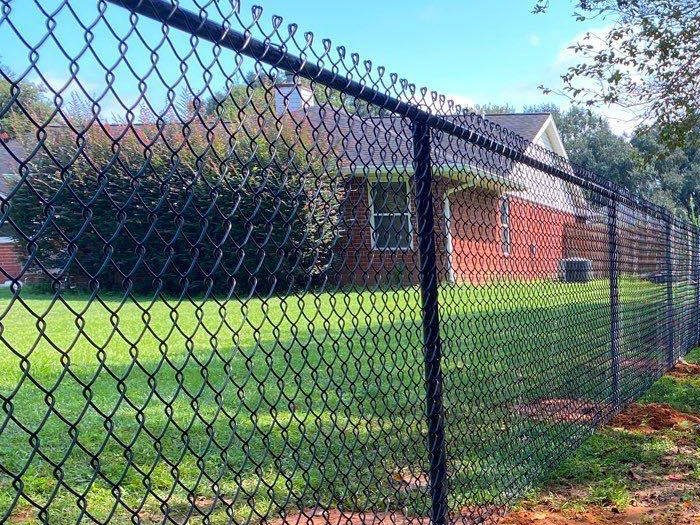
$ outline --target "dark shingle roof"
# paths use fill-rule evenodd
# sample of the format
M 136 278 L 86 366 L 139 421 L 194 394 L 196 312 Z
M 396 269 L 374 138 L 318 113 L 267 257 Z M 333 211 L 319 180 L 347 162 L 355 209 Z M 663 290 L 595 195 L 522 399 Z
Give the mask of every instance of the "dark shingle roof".
M 336 159 L 339 167 L 357 175 L 379 172 L 399 172 L 412 169 L 413 153 L 412 137 L 409 119 L 393 116 L 373 117 L 350 115 L 346 111 L 327 108 L 308 108 L 306 117 L 315 131 L 316 146 L 325 150 L 324 142 L 328 142 L 328 157 Z M 433 129 L 431 137 L 431 155 L 433 168 L 437 175 L 472 184 L 476 178 L 482 186 L 519 191 L 522 197 L 568 212 L 580 213 L 587 207 L 580 189 L 553 176 L 537 170 L 529 169 L 505 156 Z M 492 115 L 486 118 L 473 114 L 446 117 L 464 127 L 511 148 L 540 157 L 542 161 L 565 170 L 571 168 L 567 161 L 544 149 L 531 150 L 533 142 L 551 115 L 545 113 Z
M 529 141 L 533 141 L 546 122 L 550 115 L 549 113 L 515 113 L 513 114 L 489 114 L 485 115 L 486 119 L 505 128 L 514 132 Z
M 324 135 L 329 142 L 329 146 L 342 156 L 341 163 L 358 171 L 377 169 L 384 170 L 411 168 L 413 157 L 410 123 L 408 119 L 394 116 L 374 117 L 359 117 L 340 110 L 325 108 L 309 108 L 306 116 L 319 135 Z M 508 145 L 525 150 L 547 121 L 549 114 L 529 114 L 495 115 L 484 118 L 474 114 L 446 117 L 465 127 L 497 141 L 506 140 Z M 513 162 L 503 156 L 441 132 L 432 131 L 432 155 L 435 168 L 468 166 L 503 176 L 510 175 L 514 167 Z

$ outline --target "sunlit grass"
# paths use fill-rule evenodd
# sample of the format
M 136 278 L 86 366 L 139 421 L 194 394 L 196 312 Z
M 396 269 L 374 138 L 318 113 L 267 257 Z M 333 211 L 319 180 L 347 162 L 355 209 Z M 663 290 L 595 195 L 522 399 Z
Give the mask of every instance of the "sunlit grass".
M 396 471 L 419 477 L 427 471 L 424 371 L 419 291 L 411 287 L 231 301 L 122 300 L 111 295 L 89 303 L 79 293 L 56 299 L 24 290 L 20 301 L 12 301 L 7 291 L 2 299 L 0 383 L 5 421 L 0 437 L 0 513 L 8 512 L 20 490 L 38 507 L 49 506 L 49 523 L 75 523 L 81 508 L 101 521 L 114 512 L 122 521 L 135 514 L 161 516 L 165 511 L 185 521 L 189 512 L 213 513 L 212 520 L 259 520 L 278 511 L 316 505 L 354 509 L 400 509 L 423 515 L 428 507 L 427 486 L 404 489 L 391 480 Z M 580 285 L 543 281 L 532 283 L 507 282 L 481 286 L 443 286 L 439 294 L 451 507 L 505 502 L 590 433 L 590 423 L 575 421 L 535 421 L 512 408 L 545 397 L 601 402 L 610 396 L 609 285 L 604 280 Z M 623 326 L 639 326 L 622 344 L 623 391 L 627 397 L 647 388 L 664 367 L 663 336 L 655 327 L 665 318 L 664 287 L 626 279 L 621 286 Z M 21 495 L 16 508 L 32 510 L 33 504 Z M 199 498 L 194 508 L 186 494 Z

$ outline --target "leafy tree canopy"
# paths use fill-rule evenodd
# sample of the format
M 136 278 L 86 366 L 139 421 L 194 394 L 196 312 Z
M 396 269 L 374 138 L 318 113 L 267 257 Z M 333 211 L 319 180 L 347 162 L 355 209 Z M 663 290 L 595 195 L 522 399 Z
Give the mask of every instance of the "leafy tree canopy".
M 0 119 L 0 129 L 4 130 L 13 136 L 25 132 L 32 127 L 31 120 L 38 122 L 44 122 L 51 112 L 49 103 L 45 95 L 45 91 L 40 85 L 26 81 L 18 81 L 14 73 L 0 63 L 0 108 L 8 108 Z
M 515 113 L 517 108 L 507 103 L 503 104 L 495 103 L 487 103 L 485 104 L 478 104 L 474 106 L 474 110 L 476 113 L 487 114 L 502 114 Z
M 700 83 L 696 82 L 700 74 L 700 3 L 695 0 L 574 0 L 575 16 L 580 20 L 603 20 L 610 23 L 607 30 L 601 34 L 590 33 L 571 48 L 582 59 L 562 74 L 563 86 L 561 91 L 576 101 L 588 106 L 615 105 L 631 111 L 641 120 L 643 130 L 658 129 L 658 140 L 672 147 L 682 145 L 689 139 L 697 139 L 696 129 L 700 126 Z M 551 0 L 535 0 L 534 12 L 545 12 Z

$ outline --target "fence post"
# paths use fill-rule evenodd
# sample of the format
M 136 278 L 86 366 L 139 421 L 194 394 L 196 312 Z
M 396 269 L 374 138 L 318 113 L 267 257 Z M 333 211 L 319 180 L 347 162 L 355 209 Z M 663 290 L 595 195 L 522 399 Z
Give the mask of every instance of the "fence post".
M 438 294 L 438 278 L 434 226 L 434 210 L 432 194 L 432 180 L 430 148 L 430 129 L 428 125 L 413 121 L 414 177 L 418 243 L 420 259 L 420 282 L 422 306 L 423 335 L 426 387 L 427 393 L 426 402 L 428 429 L 428 457 L 430 464 L 430 484 L 431 506 L 430 518 L 433 525 L 445 525 L 447 513 L 446 458 L 445 447 L 444 412 L 442 396 L 441 343 L 439 329 Z
M 620 315 L 619 292 L 619 270 L 617 216 L 617 203 L 614 197 L 610 197 L 608 208 L 608 245 L 610 294 L 611 334 L 611 362 L 613 407 L 615 411 L 619 410 L 621 397 L 620 388 Z
M 692 268 L 692 275 L 694 280 L 695 296 L 694 337 L 694 344 L 697 346 L 700 342 L 700 227 L 692 225 L 693 237 Z
M 673 216 L 667 213 L 666 218 L 665 260 L 666 272 L 666 296 L 667 306 L 666 317 L 667 339 L 667 366 L 670 370 L 675 364 L 674 347 L 674 319 L 673 296 L 673 279 L 672 248 Z

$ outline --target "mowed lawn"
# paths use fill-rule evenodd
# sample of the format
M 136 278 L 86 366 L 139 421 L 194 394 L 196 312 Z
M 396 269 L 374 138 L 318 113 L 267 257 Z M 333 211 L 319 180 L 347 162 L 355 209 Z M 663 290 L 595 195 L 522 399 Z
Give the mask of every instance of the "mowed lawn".
M 428 508 L 424 370 L 419 291 L 414 288 L 295 295 L 246 301 L 126 300 L 107 296 L 95 301 L 77 293 L 59 300 L 29 291 L 13 301 L 8 291 L 1 297 L 0 422 L 0 517 L 13 510 L 11 519 L 64 524 L 114 517 L 115 524 L 129 521 L 137 511 L 141 522 L 160 522 L 165 512 L 179 522 L 198 522 L 207 514 L 214 523 L 230 519 L 260 521 L 279 512 L 313 506 L 400 511 L 423 516 Z M 611 387 L 609 283 L 603 280 L 584 284 L 550 282 L 443 286 L 440 291 L 450 508 L 501 505 L 512 501 L 572 447 L 589 435 L 596 418 L 530 417 L 523 408 L 542 399 L 558 400 L 571 409 L 593 403 L 598 418 L 608 417 Z M 665 361 L 666 286 L 626 279 L 621 281 L 621 385 L 624 398 L 642 392 L 661 374 Z M 696 335 L 688 331 L 693 291 L 678 284 L 674 290 L 677 353 Z

